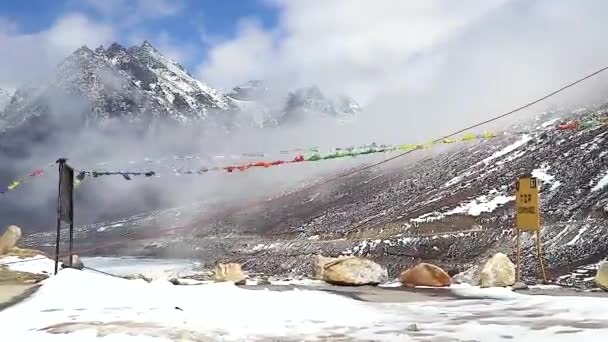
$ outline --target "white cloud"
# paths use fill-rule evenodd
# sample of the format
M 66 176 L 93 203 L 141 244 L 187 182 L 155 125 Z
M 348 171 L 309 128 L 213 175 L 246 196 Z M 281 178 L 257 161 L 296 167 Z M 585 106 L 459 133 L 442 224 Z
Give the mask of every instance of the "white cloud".
M 234 40 L 220 43 L 211 53 L 209 62 L 201 68 L 201 75 L 214 83 L 224 81 L 223 70 L 240 70 L 243 62 L 247 64 L 246 72 L 268 74 L 272 77 L 283 78 L 303 83 L 321 83 L 331 91 L 341 91 L 346 83 L 349 91 L 359 98 L 369 97 L 375 88 L 393 78 L 395 72 L 402 70 L 415 55 L 428 49 L 455 34 L 468 23 L 504 2 L 504 0 L 484 1 L 479 0 L 467 1 L 458 6 L 446 1 L 413 1 L 391 0 L 379 3 L 363 0 L 336 0 L 331 2 L 318 0 L 297 0 L 293 1 L 275 1 L 281 11 L 279 32 L 265 32 L 256 27 L 249 27 L 241 32 Z M 243 54 L 243 58 L 221 58 L 237 56 Z M 261 58 L 249 59 L 252 54 Z M 275 76 L 272 71 L 279 71 Z
M 179 0 L 86 0 L 73 3 L 76 5 L 84 5 L 94 10 L 98 13 L 104 16 L 126 20 L 128 22 L 132 23 L 147 19 L 152 19 L 166 17 L 175 15 L 181 12 L 183 8 L 183 2 Z
M 256 22 L 248 20 L 241 22 L 236 39 L 228 41 L 220 42 L 214 45 L 209 54 L 209 64 L 200 67 L 199 72 L 204 80 L 215 87 L 227 90 L 234 86 L 245 82 L 251 79 L 267 78 L 268 72 L 278 60 L 273 49 L 273 45 L 275 38 L 273 34 L 262 30 Z
M 13 90 L 25 83 L 34 81 L 48 74 L 58 62 L 82 45 L 95 46 L 112 41 L 115 36 L 115 32 L 111 26 L 92 20 L 81 14 L 68 14 L 58 19 L 49 29 L 35 33 L 20 33 L 16 25 L 0 25 L 0 46 L 2 46 L 2 53 L 0 53 L 0 88 Z
M 271 31 L 264 31 L 260 25 L 248 23 L 235 38 L 213 44 L 207 59 L 199 68 L 199 76 L 209 84 L 226 86 L 251 78 L 262 78 L 294 86 L 317 83 L 326 91 L 352 95 L 367 107 L 365 126 L 367 130 L 374 127 L 388 138 L 415 140 L 437 135 L 508 109 L 600 67 L 608 58 L 608 50 L 602 40 L 603 34 L 608 32 L 608 23 L 602 17 L 608 8 L 608 3 L 598 0 L 580 2 L 566 1 L 478 0 L 454 1 L 440 0 L 418 1 L 392 0 L 378 1 L 356 0 L 272 0 L 280 11 L 279 27 Z M 577 94 L 590 93 L 590 85 L 603 85 L 599 80 L 581 89 Z
M 62 52 L 71 51 L 83 45 L 94 47 L 101 42 L 108 42 L 114 35 L 114 31 L 110 26 L 90 20 L 86 16 L 79 14 L 71 14 L 60 19 L 56 24 L 43 34 L 51 49 L 56 48 L 56 50 Z

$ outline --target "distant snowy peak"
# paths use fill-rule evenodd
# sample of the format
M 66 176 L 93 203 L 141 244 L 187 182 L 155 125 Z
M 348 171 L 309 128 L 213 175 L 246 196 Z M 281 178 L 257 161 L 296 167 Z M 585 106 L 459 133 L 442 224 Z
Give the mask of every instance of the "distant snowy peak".
M 2 111 L 9 102 L 11 98 L 11 97 L 10 93 L 0 88 L 0 112 L 2 112 Z
M 251 80 L 234 88 L 228 95 L 230 97 L 237 100 L 244 101 L 256 101 L 261 100 L 270 96 L 270 89 L 268 85 L 264 81 L 260 80 Z
M 360 112 L 360 107 L 354 100 L 345 96 L 341 96 L 336 98 L 329 98 L 324 95 L 318 87 L 314 86 L 313 87 L 301 88 L 289 94 L 288 98 L 286 112 L 299 111 L 312 111 L 337 116 L 353 115 Z
M 232 89 L 228 96 L 233 99 L 244 112 L 255 110 L 258 114 L 258 119 L 262 119 L 266 124 L 270 123 L 277 124 L 298 121 L 306 119 L 312 114 L 323 117 L 329 118 L 346 119 L 351 118 L 361 111 L 360 107 L 353 99 L 343 96 L 334 98 L 330 98 L 324 95 L 319 88 L 315 86 L 297 89 L 292 92 L 281 92 L 274 89 L 263 80 L 251 80 Z
M 175 102 L 179 105 L 184 105 L 184 101 L 192 110 L 205 114 L 209 110 L 222 110 L 231 111 L 237 109 L 235 105 L 229 98 L 225 96 L 218 90 L 212 88 L 191 76 L 180 64 L 173 61 L 159 53 L 149 42 L 145 41 L 141 46 L 129 48 L 128 53 L 133 56 L 143 65 L 155 74 L 158 80 L 157 86 Z

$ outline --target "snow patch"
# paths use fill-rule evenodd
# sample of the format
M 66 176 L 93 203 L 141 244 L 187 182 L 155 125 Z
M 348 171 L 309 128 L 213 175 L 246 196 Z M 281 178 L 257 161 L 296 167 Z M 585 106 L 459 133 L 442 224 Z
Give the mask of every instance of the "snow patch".
M 428 223 L 440 220 L 448 216 L 459 214 L 465 214 L 471 216 L 478 216 L 485 212 L 491 212 L 500 206 L 515 200 L 515 196 L 507 196 L 500 194 L 502 195 L 497 195 L 489 199 L 487 195 L 481 196 L 467 203 L 443 213 L 436 211 L 422 215 L 416 218 L 410 219 L 411 222 L 420 223 Z M 496 194 L 496 190 L 490 192 L 490 194 Z
M 494 153 L 489 157 L 486 158 L 479 163 L 477 164 L 486 164 L 486 165 L 491 161 L 497 158 L 499 158 L 505 155 L 510 153 L 524 145 L 532 139 L 531 135 L 524 134 L 521 139 L 509 145 L 501 150 Z
M 50 275 L 54 273 L 54 261 L 42 255 L 38 255 L 33 257 L 27 258 L 21 258 L 14 256 L 8 256 L 0 258 L 0 266 L 4 265 L 6 267 L 10 270 L 15 271 L 32 273 L 37 274 L 45 274 Z
M 608 173 L 606 173 L 597 183 L 591 190 L 593 193 L 602 189 L 607 185 L 608 185 Z

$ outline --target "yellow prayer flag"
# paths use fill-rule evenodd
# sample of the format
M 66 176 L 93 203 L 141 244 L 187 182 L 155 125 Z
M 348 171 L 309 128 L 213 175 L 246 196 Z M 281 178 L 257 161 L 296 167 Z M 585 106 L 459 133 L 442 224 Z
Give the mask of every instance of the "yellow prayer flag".
M 9 190 L 13 190 L 20 185 L 21 185 L 21 181 L 13 181 L 8 187 Z
M 475 140 L 476 137 L 475 136 L 473 133 L 466 133 L 466 135 L 465 133 L 461 139 L 463 141 L 468 141 Z

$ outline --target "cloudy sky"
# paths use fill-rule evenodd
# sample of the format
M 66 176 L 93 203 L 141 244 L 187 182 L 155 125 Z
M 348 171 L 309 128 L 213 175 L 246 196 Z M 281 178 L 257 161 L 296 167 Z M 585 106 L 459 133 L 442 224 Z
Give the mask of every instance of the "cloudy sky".
M 608 63 L 608 49 L 603 37 L 608 30 L 608 22 L 602 17 L 608 11 L 608 2 L 600 0 L 411 0 L 55 0 L 0 1 L 0 87 L 13 90 L 24 82 L 35 81 L 62 58 L 83 44 L 93 47 L 117 41 L 124 45 L 138 44 L 147 39 L 161 51 L 182 63 L 197 77 L 212 86 L 225 90 L 250 79 L 265 79 L 289 87 L 317 83 L 325 92 L 348 94 L 364 105 L 375 126 L 380 121 L 397 120 L 404 126 L 418 125 L 425 128 L 440 121 L 447 126 L 480 119 L 531 99 Z M 595 96 L 606 81 L 604 76 L 574 95 Z M 394 128 L 390 134 L 400 134 Z

